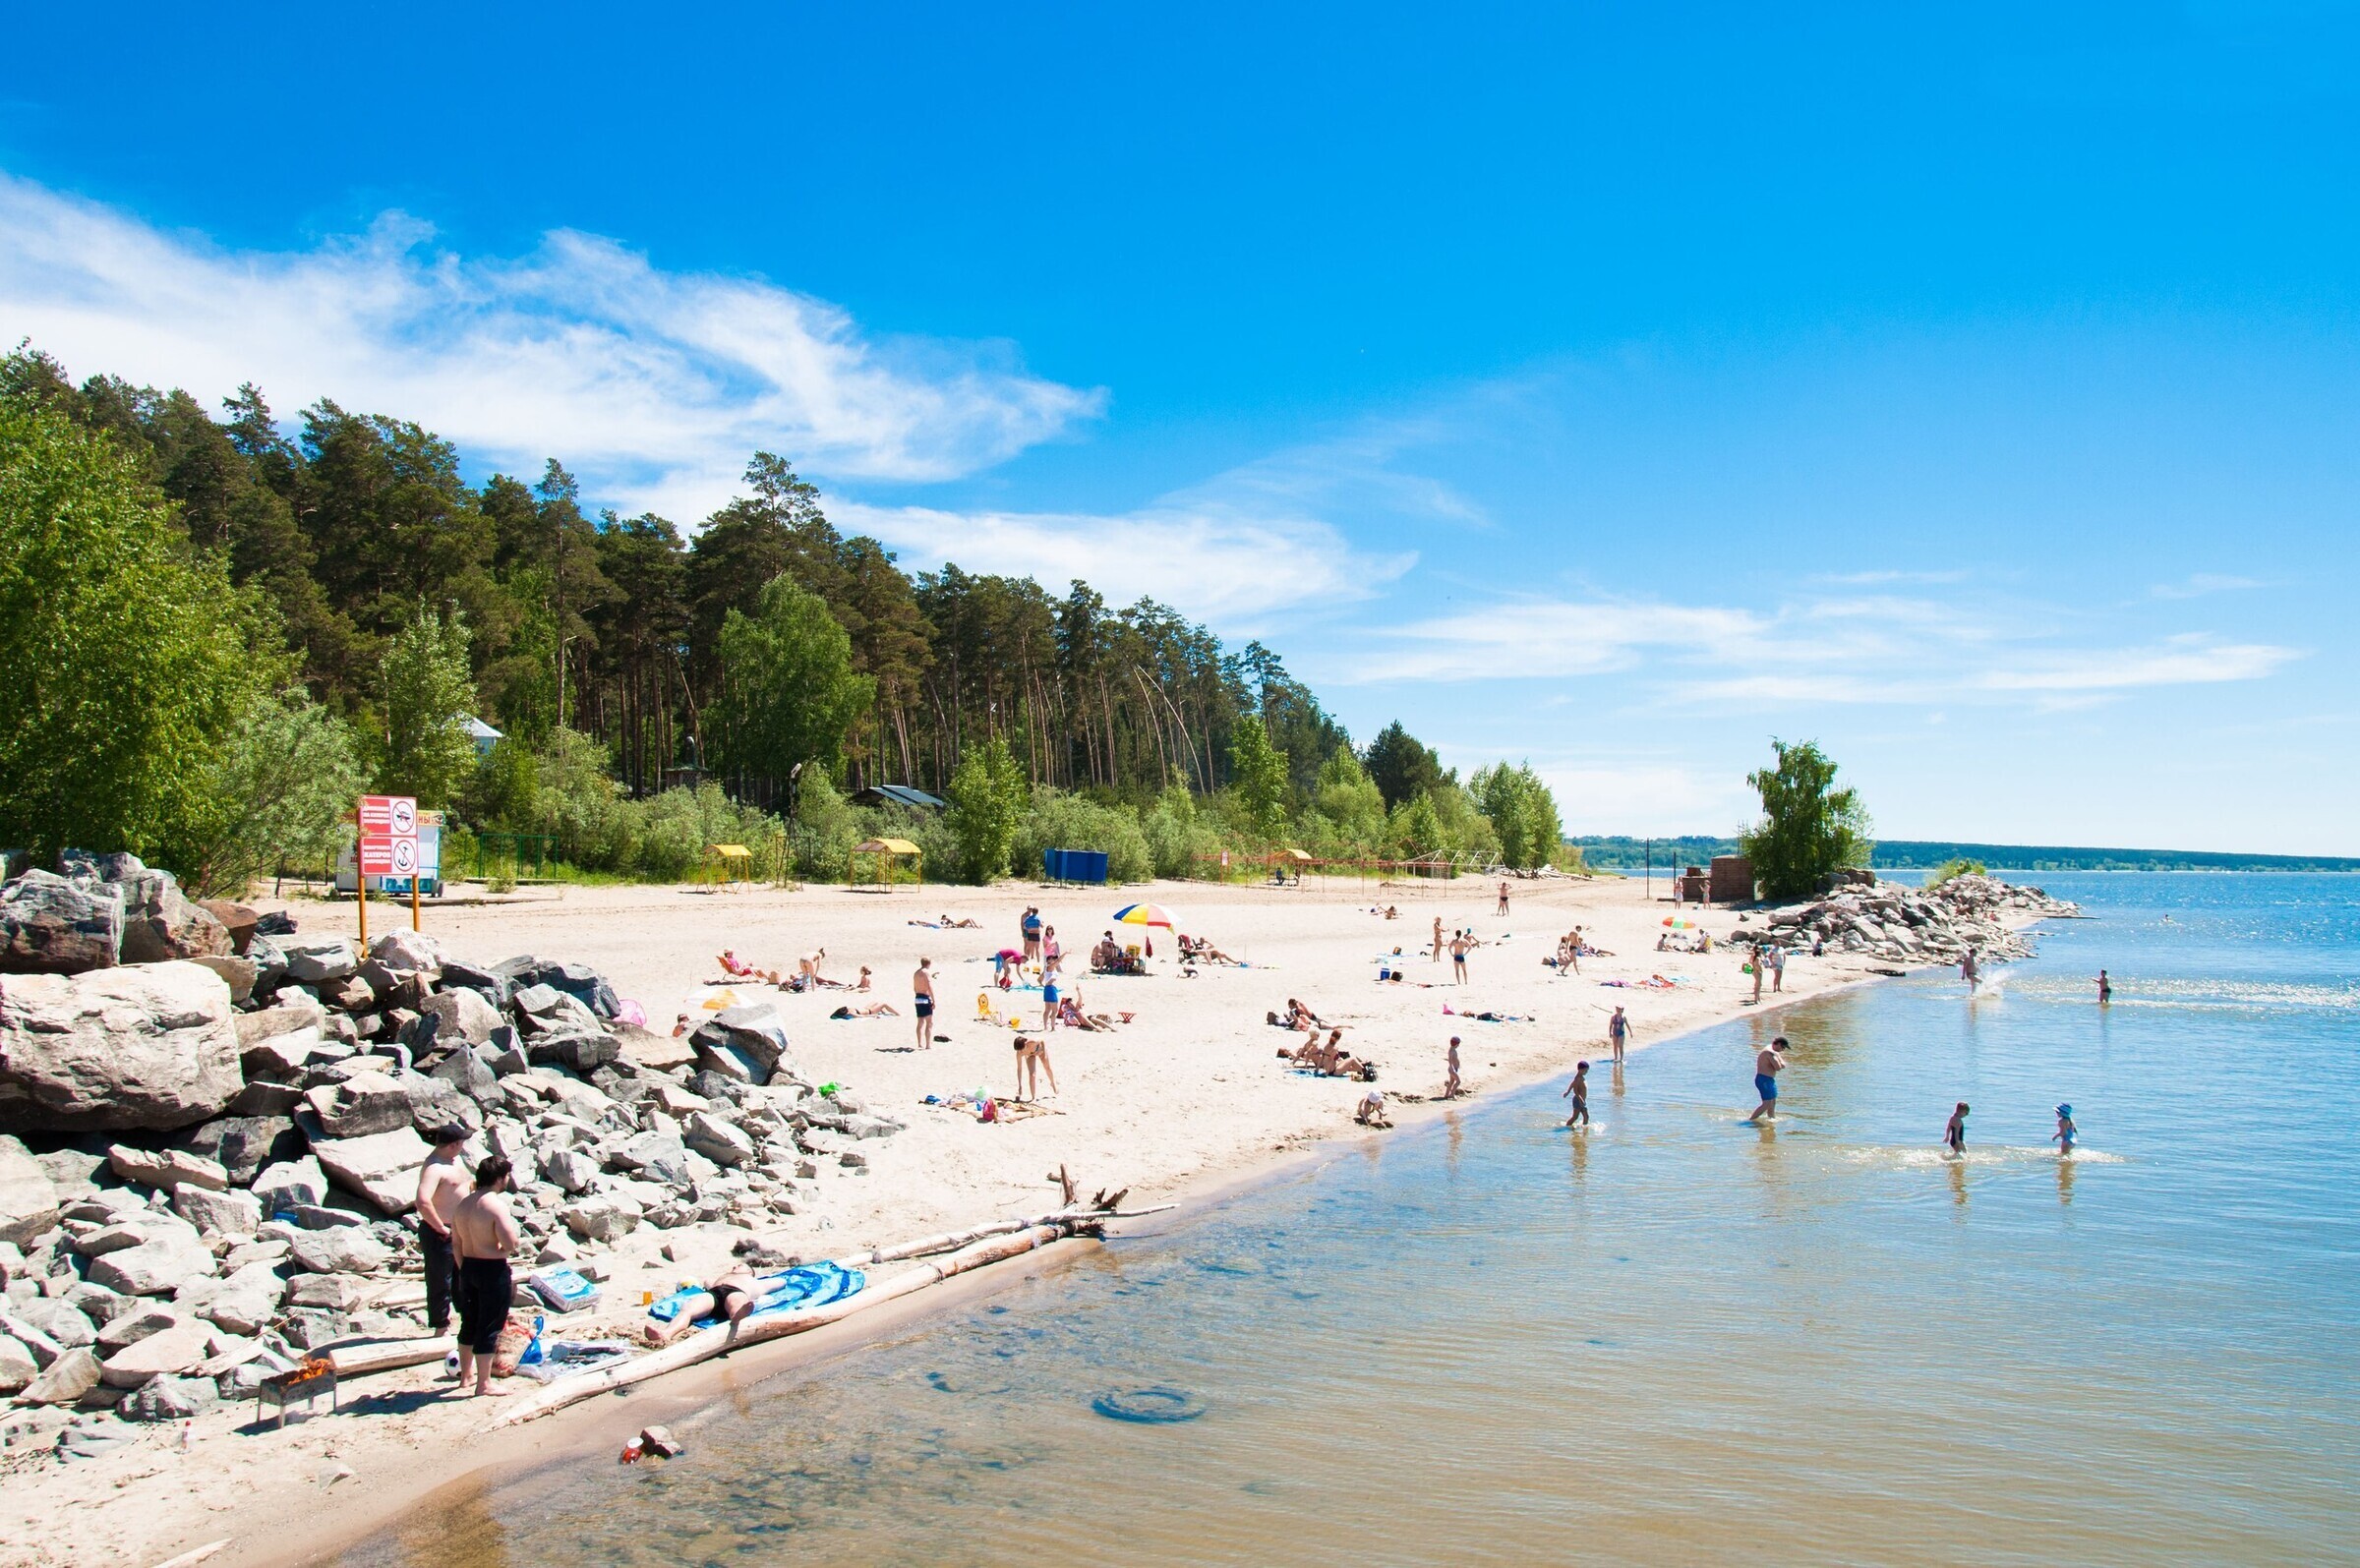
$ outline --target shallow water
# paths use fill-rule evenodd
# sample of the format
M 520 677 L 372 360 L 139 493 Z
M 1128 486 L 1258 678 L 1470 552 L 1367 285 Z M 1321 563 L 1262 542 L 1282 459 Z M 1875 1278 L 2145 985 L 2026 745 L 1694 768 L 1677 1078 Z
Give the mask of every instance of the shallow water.
M 348 1566 L 574 1564 L 1671 1563 L 1729 1554 L 1781 1562 L 2360 1562 L 2351 1488 L 2360 1479 L 2360 1210 L 2352 1143 L 2360 1076 L 2360 878 L 2117 874 L 2040 879 L 2100 918 L 2046 927 L 2042 955 L 1973 1000 L 1954 978 L 1898 981 L 1719 1027 L 1593 1072 L 1593 1131 L 1565 1132 L 1556 1083 L 1387 1137 L 1151 1236 L 1124 1239 L 816 1374 L 789 1374 L 676 1429 L 692 1453 L 671 1465 L 583 1464 L 490 1492 L 344 1555 Z M 1752 1049 L 1772 1031 L 1797 1042 L 1776 1131 L 1745 1127 Z M 1143 1388 L 1173 1390 L 1202 1414 L 1165 1424 L 1109 1420 L 1092 1401 Z M 2058 1100 L 2075 1104 L 2084 1153 L 2062 1162 L 2046 1143 Z M 1966 1161 L 1934 1148 L 1951 1104 L 1973 1102 Z M 2100 1011 L 2088 978 L 2106 965 L 2117 1001 Z

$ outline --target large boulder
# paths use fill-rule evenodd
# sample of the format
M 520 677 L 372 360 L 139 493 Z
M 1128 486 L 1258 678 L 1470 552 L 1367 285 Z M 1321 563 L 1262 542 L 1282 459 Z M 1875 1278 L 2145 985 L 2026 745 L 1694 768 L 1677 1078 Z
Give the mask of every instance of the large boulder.
M 65 1351 L 53 1364 L 19 1394 L 19 1399 L 26 1403 L 67 1405 L 78 1402 L 100 1382 L 102 1369 L 96 1355 L 89 1348 L 74 1348 Z
M 210 1412 L 220 1403 L 215 1380 L 200 1375 L 157 1375 L 118 1404 L 118 1413 L 127 1420 L 138 1422 L 163 1422 L 186 1421 Z
M 175 1193 L 172 1201 L 174 1211 L 203 1233 L 251 1238 L 257 1231 L 263 1218 L 260 1201 L 249 1191 L 210 1191 L 195 1187 L 182 1187 Z
M 183 1226 L 151 1233 L 151 1239 L 107 1252 L 90 1260 L 87 1277 L 91 1282 L 125 1296 L 167 1295 L 191 1279 L 214 1275 L 218 1268 L 212 1252 L 198 1239 L 193 1229 Z
M 218 1192 L 229 1187 L 227 1173 L 214 1161 L 179 1148 L 151 1151 L 117 1143 L 108 1150 L 109 1167 L 125 1182 L 174 1191 L 184 1187 L 196 1187 Z
M 306 1105 L 318 1119 L 320 1132 L 329 1140 L 357 1139 L 408 1126 L 412 1120 L 411 1099 L 401 1083 L 384 1073 L 362 1071 L 337 1081 L 312 1088 L 305 1094 Z
M 437 1018 L 436 1041 L 446 1042 L 462 1040 L 469 1045 L 483 1045 L 491 1039 L 492 1031 L 504 1021 L 502 1013 L 481 993 L 469 987 L 445 990 L 426 999 L 421 1010 L 423 1014 Z
M 0 973 L 41 972 L 71 974 L 112 966 L 120 961 L 123 910 L 119 890 L 105 884 L 74 880 L 35 869 L 0 887 Z
M 446 958 L 442 962 L 440 974 L 442 986 L 445 989 L 463 988 L 477 992 L 495 1008 L 505 1008 L 517 986 L 511 977 L 499 969 L 482 967 Z
M 212 899 L 198 900 L 201 906 L 222 924 L 231 939 L 233 954 L 247 956 L 256 931 L 259 915 L 252 907 L 232 900 Z
M 233 1186 L 250 1186 L 264 1167 L 271 1161 L 296 1158 L 306 1145 L 290 1118 L 235 1115 L 207 1122 L 176 1137 L 174 1145 L 219 1164 Z
M 35 1381 L 41 1372 L 30 1349 L 13 1338 L 0 1335 L 0 1394 L 14 1395 Z
M 361 1227 L 336 1227 L 327 1229 L 299 1231 L 290 1241 L 290 1255 L 302 1269 L 319 1273 L 364 1273 L 383 1268 L 391 1257 L 390 1251 Z
M 230 988 L 233 1002 L 242 1006 L 250 1000 L 258 980 L 258 966 L 251 958 L 201 954 L 190 958 L 219 975 Z
M 765 1002 L 722 1010 L 691 1033 L 690 1040 L 700 1066 L 725 1077 L 760 1085 L 769 1083 L 774 1075 L 801 1076 L 789 1055 L 789 1040 L 783 1019 L 775 1007 Z
M 287 1288 L 273 1263 L 260 1260 L 239 1269 L 194 1299 L 197 1314 L 227 1332 L 244 1335 L 257 1334 L 276 1316 Z
M 171 872 L 145 869 L 119 883 L 122 904 L 121 961 L 128 963 L 150 963 L 207 956 L 228 957 L 234 950 L 227 927 L 207 910 L 185 898 Z
M 252 1190 L 267 1215 L 302 1207 L 318 1205 L 325 1198 L 328 1184 L 326 1175 L 316 1155 L 307 1154 L 299 1159 L 274 1164 L 264 1170 L 254 1182 Z
M 287 939 L 277 944 L 285 959 L 287 976 L 300 984 L 317 985 L 353 976 L 359 966 L 348 940 L 340 937 L 308 939 Z
M 204 1321 L 188 1320 L 142 1339 L 102 1360 L 100 1380 L 109 1387 L 138 1389 L 156 1376 L 186 1372 L 207 1358 L 212 1329 Z
M 701 1111 L 691 1114 L 683 1125 L 682 1139 L 686 1146 L 725 1167 L 737 1167 L 751 1162 L 755 1153 L 753 1141 L 743 1131 L 711 1112 Z
M 370 958 L 389 969 L 407 971 L 435 971 L 442 967 L 441 944 L 433 937 L 420 932 L 396 929 L 373 939 L 369 949 Z
M 89 971 L 79 975 L 30 974 L 0 982 L 0 1132 L 64 1132 L 178 1129 L 219 1115 L 244 1086 L 230 991 L 220 977 L 195 962 L 173 961 Z
M 30 1247 L 34 1240 L 55 1226 L 63 1202 L 45 1167 L 14 1136 L 0 1136 L 0 1241 L 22 1248 Z
M 405 1124 L 391 1131 L 350 1139 L 315 1139 L 312 1153 L 336 1185 L 365 1198 L 387 1216 L 409 1212 L 415 1205 L 417 1173 L 433 1150 L 407 1123 L 405 1109 Z

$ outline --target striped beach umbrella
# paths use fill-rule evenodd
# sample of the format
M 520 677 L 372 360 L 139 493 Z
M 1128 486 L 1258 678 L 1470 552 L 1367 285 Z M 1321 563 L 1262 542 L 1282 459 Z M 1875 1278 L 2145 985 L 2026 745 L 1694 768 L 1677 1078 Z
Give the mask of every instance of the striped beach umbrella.
M 1664 918 L 1662 923 L 1665 927 L 1676 930 L 1683 930 L 1696 929 L 1696 922 L 1676 916 Z
M 1113 922 L 1150 927 L 1161 927 L 1177 931 L 1177 918 L 1175 912 L 1163 905 L 1150 902 L 1128 904 L 1112 916 Z

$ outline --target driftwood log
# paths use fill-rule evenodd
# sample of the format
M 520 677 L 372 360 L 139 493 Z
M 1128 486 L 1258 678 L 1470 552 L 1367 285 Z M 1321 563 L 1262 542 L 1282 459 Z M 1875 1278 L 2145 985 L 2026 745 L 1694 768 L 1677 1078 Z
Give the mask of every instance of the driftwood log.
M 559 1379 L 530 1396 L 510 1402 L 490 1423 L 494 1429 L 525 1423 L 586 1399 L 693 1365 L 738 1347 L 800 1333 L 835 1322 L 963 1273 L 1021 1254 L 1083 1231 L 1092 1231 L 1109 1219 L 1162 1211 L 1165 1205 L 1126 1213 L 1110 1210 L 1063 1211 L 1034 1218 L 1000 1221 L 836 1259 L 845 1267 L 858 1267 L 934 1253 L 946 1253 L 867 1285 L 860 1293 L 820 1307 L 759 1315 L 733 1326 L 724 1324 L 695 1331 L 679 1342 L 624 1363 Z

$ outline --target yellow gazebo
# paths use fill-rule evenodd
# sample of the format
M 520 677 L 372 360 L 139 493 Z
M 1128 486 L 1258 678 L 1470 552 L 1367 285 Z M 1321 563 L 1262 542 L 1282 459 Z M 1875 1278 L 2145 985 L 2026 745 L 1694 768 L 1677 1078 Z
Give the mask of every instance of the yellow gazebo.
M 850 851 L 848 869 L 848 886 L 863 886 L 862 865 L 865 856 L 871 874 L 865 882 L 888 887 L 896 880 L 899 863 L 906 859 L 911 863 L 912 881 L 922 880 L 922 853 L 917 845 L 908 840 L 880 837 L 857 844 Z
M 707 845 L 706 857 L 709 873 L 716 885 L 753 881 L 753 853 L 746 845 L 717 843 Z

